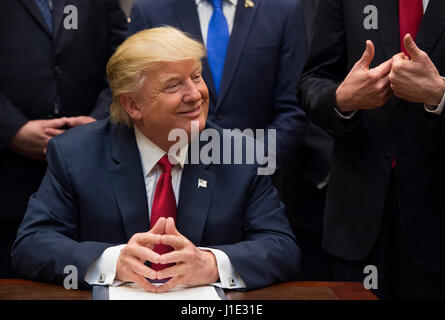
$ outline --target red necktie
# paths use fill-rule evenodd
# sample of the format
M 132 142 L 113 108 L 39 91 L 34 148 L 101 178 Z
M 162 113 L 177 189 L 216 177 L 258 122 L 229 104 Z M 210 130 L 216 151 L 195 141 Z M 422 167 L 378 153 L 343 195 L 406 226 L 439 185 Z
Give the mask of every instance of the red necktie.
M 172 185 L 172 179 L 171 175 L 172 165 L 168 159 L 168 155 L 164 155 L 158 162 L 158 165 L 162 168 L 162 173 L 157 183 L 152 208 L 150 225 L 150 229 L 153 228 L 159 218 L 163 217 L 167 218 L 172 216 L 176 223 L 176 214 L 177 210 L 176 201 Z M 163 244 L 159 244 L 154 247 L 154 252 L 155 252 L 161 255 L 169 252 L 173 250 L 173 248 Z M 154 270 L 161 270 L 174 264 L 152 264 L 151 267 Z
M 423 5 L 422 0 L 399 0 L 399 20 L 400 42 L 400 46 L 402 51 L 409 57 L 409 55 L 404 45 L 404 39 L 405 35 L 409 33 L 415 41 L 423 16 Z M 396 159 L 397 158 L 393 157 L 392 168 L 395 168 L 396 164 Z
M 423 7 L 422 0 L 399 0 L 399 21 L 400 39 L 401 49 L 408 57 L 409 55 L 404 46 L 403 40 L 405 35 L 409 33 L 415 41 L 423 16 Z

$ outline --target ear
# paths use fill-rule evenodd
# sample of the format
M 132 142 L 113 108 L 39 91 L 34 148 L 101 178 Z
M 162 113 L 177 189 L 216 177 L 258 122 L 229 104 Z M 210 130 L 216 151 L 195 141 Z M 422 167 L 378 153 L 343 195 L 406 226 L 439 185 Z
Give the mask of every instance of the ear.
M 142 117 L 142 113 L 140 108 L 136 102 L 134 95 L 128 94 L 122 94 L 119 98 L 122 106 L 127 113 L 133 121 L 137 121 L 141 119 Z

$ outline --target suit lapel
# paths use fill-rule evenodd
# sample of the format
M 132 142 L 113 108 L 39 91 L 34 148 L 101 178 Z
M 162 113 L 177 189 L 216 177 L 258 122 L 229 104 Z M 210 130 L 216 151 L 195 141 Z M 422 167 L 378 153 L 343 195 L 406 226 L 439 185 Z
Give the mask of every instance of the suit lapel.
M 52 35 L 47 24 L 44 19 L 42 14 L 40 10 L 34 1 L 35 0 L 20 0 L 23 5 L 28 11 L 36 20 L 38 24 L 42 27 L 46 34 L 50 37 L 52 37 Z
M 440 37 L 445 31 L 445 20 L 444 16 L 445 12 L 445 1 L 441 0 L 430 0 L 426 11 L 421 23 L 417 37 L 416 42 L 420 48 L 426 52 L 427 54 L 431 54 Z
M 197 12 L 196 5 L 194 0 L 178 0 L 174 2 L 174 7 L 179 23 L 180 29 L 188 33 L 194 37 L 194 38 L 202 43 L 204 43 L 200 25 L 199 17 Z M 213 82 L 210 69 L 207 58 L 204 58 L 203 61 L 203 71 L 202 71 L 204 79 L 207 79 L 206 83 L 210 94 L 213 99 L 216 100 L 216 93 Z
M 378 15 L 379 19 L 378 26 L 378 30 L 380 45 L 383 51 L 383 54 L 386 59 L 389 59 L 396 54 L 400 52 L 400 34 L 399 30 L 398 17 L 399 16 L 398 9 L 398 0 L 377 0 Z
M 238 0 L 233 27 L 226 55 L 223 74 L 222 76 L 220 92 L 217 103 L 216 109 L 221 105 L 232 81 L 231 81 L 235 74 L 241 56 L 253 21 L 258 8 L 261 4 L 260 0 L 254 0 L 255 7 L 245 7 L 243 0 Z
M 215 175 L 207 170 L 210 165 L 196 164 L 186 164 L 184 167 L 181 178 L 180 193 L 177 216 L 177 221 L 178 231 L 193 243 L 198 244 L 200 243 L 206 220 L 210 207 L 212 197 L 215 185 Z M 206 186 L 197 186 L 200 179 L 205 182 Z
M 54 27 L 53 25 L 54 31 L 54 39 L 57 39 L 62 23 L 64 15 L 63 11 L 65 6 L 66 0 L 55 0 L 57 1 L 53 1 L 53 17 Z
M 133 234 L 140 232 L 147 232 L 149 229 L 149 218 L 147 197 L 141 162 L 133 130 L 122 126 L 117 126 L 115 132 L 113 144 L 113 150 L 108 168 L 118 204 L 121 213 L 126 234 L 129 240 Z

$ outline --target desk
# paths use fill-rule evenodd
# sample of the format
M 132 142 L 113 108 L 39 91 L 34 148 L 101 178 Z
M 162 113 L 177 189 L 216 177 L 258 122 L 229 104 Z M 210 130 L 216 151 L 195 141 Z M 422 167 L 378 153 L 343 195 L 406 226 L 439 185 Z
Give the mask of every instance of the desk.
M 247 292 L 226 292 L 227 300 L 377 300 L 376 296 L 371 292 L 365 289 L 361 283 L 355 282 L 289 282 Z M 18 279 L 0 279 L 0 300 L 87 300 L 91 299 L 91 292 L 80 290 L 66 290 L 61 286 Z

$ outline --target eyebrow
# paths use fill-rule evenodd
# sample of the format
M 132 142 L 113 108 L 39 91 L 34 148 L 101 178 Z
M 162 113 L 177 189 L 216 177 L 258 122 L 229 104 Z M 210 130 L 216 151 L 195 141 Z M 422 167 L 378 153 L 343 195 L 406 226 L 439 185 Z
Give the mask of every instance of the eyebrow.
M 161 79 L 161 83 L 164 84 L 165 84 L 172 81 L 177 80 L 181 79 L 179 78 L 181 77 L 177 74 L 171 74 L 173 75 L 166 76 L 166 77 Z
M 170 75 L 166 76 L 166 77 L 161 79 L 161 84 L 165 84 L 172 81 L 177 80 L 178 80 L 182 77 L 179 74 L 173 73 Z M 195 73 L 196 72 L 201 72 L 202 70 L 202 65 L 197 65 L 193 70 L 191 74 Z

